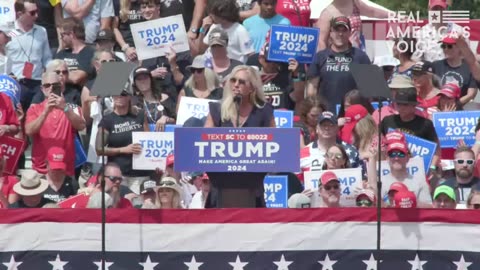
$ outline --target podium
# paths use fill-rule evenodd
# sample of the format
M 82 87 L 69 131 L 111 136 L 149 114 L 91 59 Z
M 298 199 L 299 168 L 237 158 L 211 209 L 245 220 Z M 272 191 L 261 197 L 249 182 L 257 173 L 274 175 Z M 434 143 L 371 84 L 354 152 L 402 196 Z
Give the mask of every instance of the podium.
M 211 185 L 211 189 L 207 198 L 205 208 L 254 208 L 265 207 L 263 182 L 267 173 L 249 172 L 238 172 L 226 173 L 214 172 L 208 173 Z

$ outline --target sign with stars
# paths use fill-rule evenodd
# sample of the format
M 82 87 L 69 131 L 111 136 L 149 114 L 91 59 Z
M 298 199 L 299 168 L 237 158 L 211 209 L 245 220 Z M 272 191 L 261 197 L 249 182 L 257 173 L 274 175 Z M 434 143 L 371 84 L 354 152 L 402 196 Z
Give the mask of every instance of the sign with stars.
M 175 171 L 233 172 L 291 172 L 300 171 L 300 129 L 292 128 L 179 128 L 175 129 L 175 148 Z
M 480 220 L 471 211 L 424 209 L 406 209 L 400 213 L 397 209 L 382 209 L 382 218 L 389 222 L 382 227 L 382 252 L 376 253 L 376 209 L 349 208 L 337 209 L 318 208 L 314 209 L 209 209 L 198 211 L 122 209 L 108 212 L 105 270 L 261 270 L 457 270 L 480 270 Z M 0 270 L 100 270 L 102 265 L 99 218 L 100 210 L 79 211 L 79 209 L 64 209 L 58 212 L 47 209 L 25 209 L 20 211 L 6 209 L 0 212 L 2 248 L 0 252 Z

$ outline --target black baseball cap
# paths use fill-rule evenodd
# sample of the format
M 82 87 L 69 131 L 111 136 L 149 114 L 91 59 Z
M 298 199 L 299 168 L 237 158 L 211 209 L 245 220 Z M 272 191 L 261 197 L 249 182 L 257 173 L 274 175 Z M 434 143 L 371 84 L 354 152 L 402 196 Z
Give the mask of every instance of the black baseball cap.
M 320 124 L 324 121 L 327 120 L 331 122 L 336 125 L 338 124 L 337 117 L 332 112 L 328 111 L 323 111 L 319 116 L 318 120 L 318 124 Z
M 397 91 L 394 102 L 398 104 L 405 104 L 416 105 L 418 104 L 417 97 L 417 92 L 415 88 L 405 88 L 397 90 Z
M 416 63 L 415 63 L 412 68 L 412 73 L 419 73 L 423 74 L 428 73 L 433 73 L 434 71 L 433 65 L 432 62 L 426 61 L 420 61 Z

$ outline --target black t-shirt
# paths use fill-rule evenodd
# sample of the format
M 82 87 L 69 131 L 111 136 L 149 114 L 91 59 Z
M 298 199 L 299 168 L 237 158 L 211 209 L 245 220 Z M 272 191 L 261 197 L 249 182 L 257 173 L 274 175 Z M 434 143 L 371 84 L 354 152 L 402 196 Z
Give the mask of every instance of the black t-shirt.
M 62 185 L 58 191 L 56 191 L 49 186 L 45 192 L 43 193 L 43 197 L 46 199 L 53 201 L 57 203 L 77 194 L 78 188 L 79 188 L 78 184 L 69 177 L 66 177 Z
M 12 204 L 10 204 L 8 208 L 42 208 L 45 204 L 54 203 L 56 202 L 47 199 L 43 197 L 42 198 L 40 202 L 37 206 L 33 207 L 26 206 L 22 199 Z
M 356 83 L 350 71 L 349 66 L 351 63 L 366 64 L 371 64 L 369 57 L 362 51 L 356 48 L 352 48 L 348 50 L 340 53 L 334 52 L 330 49 L 323 50 L 317 53 L 308 71 L 308 77 L 311 78 L 319 77 L 320 79 L 318 93 L 321 96 L 328 102 L 328 107 L 329 111 L 336 112 L 336 104 L 340 104 L 346 93 L 353 89 L 357 88 Z
M 456 181 L 456 178 L 450 178 L 446 180 L 447 181 L 441 183 L 441 185 L 447 185 L 453 188 L 456 192 L 457 203 L 466 204 L 467 202 L 468 196 L 470 195 L 472 187 L 476 186 L 480 181 L 480 179 L 474 176 L 470 182 L 470 183 L 465 184 L 461 184 Z
M 127 21 L 123 21 L 120 17 L 120 0 L 114 0 L 113 2 L 115 15 L 119 20 L 118 30 L 119 30 L 125 42 L 131 46 L 135 46 L 134 45 L 133 37 L 130 29 L 130 25 L 133 24 L 144 21 L 144 19 L 141 14 L 139 1 L 131 0 L 130 3 L 130 7 Z
M 404 122 L 401 120 L 399 115 L 391 115 L 384 118 L 381 123 L 382 132 L 384 135 L 388 133 L 389 129 L 399 130 L 402 132 L 416 136 L 426 140 L 434 142 L 439 141 L 434 127 L 432 122 L 428 119 L 416 115 L 414 119 L 408 122 Z
M 447 60 L 443 59 L 445 60 L 441 60 L 433 62 L 434 72 L 437 76 L 439 76 L 441 80 L 441 84 L 443 85 L 447 83 L 455 83 L 461 87 L 461 96 L 465 96 L 467 94 L 468 88 L 478 88 L 477 83 L 473 77 L 468 66 L 464 60 L 463 60 L 461 65 L 458 67 L 452 67 L 448 64 Z
M 55 17 L 54 13 L 55 8 L 51 5 L 49 0 L 37 0 L 36 2 L 39 13 L 38 17 L 35 23 L 45 28 L 47 32 L 48 39 L 50 48 L 59 48 L 57 31 L 55 23 Z
M 68 67 L 69 71 L 81 70 L 87 73 L 91 79 L 93 72 L 93 68 L 91 62 L 95 52 L 94 48 L 89 46 L 85 46 L 78 54 L 74 54 L 71 49 L 65 49 L 59 52 L 55 55 L 54 59 L 60 59 L 65 61 Z
M 143 109 L 139 113 L 145 114 L 149 123 L 156 123 L 163 115 L 167 116 L 171 118 L 176 118 L 176 102 L 172 98 L 168 97 L 168 98 L 160 103 L 156 102 L 138 102 L 137 106 Z
M 104 128 L 108 133 L 108 137 L 106 144 L 110 147 L 115 148 L 124 147 L 132 144 L 132 132 L 137 131 L 144 131 L 144 114 L 140 113 L 136 115 L 129 113 L 125 115 L 118 115 L 113 112 L 104 117 L 99 124 L 99 128 Z M 111 156 L 108 157 L 109 161 L 114 162 L 120 166 L 123 176 L 144 176 L 148 175 L 148 171 L 138 171 L 132 169 L 132 154 L 119 154 L 121 155 Z
M 75 105 L 81 107 L 81 94 L 77 86 L 71 84 L 67 84 L 65 88 L 65 90 L 63 94 L 66 102 L 67 103 L 71 105 Z M 32 100 L 32 104 L 38 104 L 44 101 L 45 100 L 45 96 L 42 91 L 38 91 L 35 95 Z
M 188 31 L 193 17 L 194 4 L 194 0 L 160 0 L 160 16 L 161 18 L 177 15 L 182 15 L 184 22 L 186 30 Z
M 261 109 L 254 105 L 253 109 L 245 122 L 241 127 L 270 127 L 271 120 L 273 119 L 273 106 L 269 103 L 265 103 Z M 214 127 L 233 127 L 233 124 L 231 120 L 224 122 L 221 118 L 221 103 L 215 102 L 209 102 L 209 111 L 214 123 Z

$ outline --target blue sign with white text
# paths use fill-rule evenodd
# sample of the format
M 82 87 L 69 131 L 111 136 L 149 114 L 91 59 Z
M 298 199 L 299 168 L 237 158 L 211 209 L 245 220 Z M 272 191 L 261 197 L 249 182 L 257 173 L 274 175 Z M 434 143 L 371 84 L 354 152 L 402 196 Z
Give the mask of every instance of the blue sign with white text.
M 7 95 L 11 100 L 14 106 L 17 106 L 20 102 L 21 92 L 21 88 L 19 84 L 18 84 L 16 80 L 7 75 L 0 75 L 0 92 L 1 92 Z
M 281 176 L 271 175 L 267 175 L 264 179 L 264 187 L 265 193 L 264 193 L 266 205 L 267 208 L 288 208 L 288 176 L 285 175 Z
M 300 170 L 300 130 L 293 128 L 176 128 L 174 140 L 175 144 L 174 148 L 175 158 L 175 171 L 234 172 L 296 172 Z
M 77 168 L 81 166 L 85 163 L 87 162 L 87 156 L 85 152 L 82 144 L 79 138 L 77 137 L 75 137 L 75 142 L 74 140 L 75 148 L 75 168 Z
M 312 63 L 316 54 L 319 35 L 319 29 L 317 28 L 301 27 L 285 25 L 272 25 L 271 30 L 268 54 L 267 58 L 269 61 L 288 62 L 288 59 L 292 58 L 296 59 L 299 63 Z
M 174 132 L 175 129 L 179 127 L 182 127 L 182 125 L 172 125 L 168 124 L 166 125 L 165 126 L 165 132 Z
M 274 110 L 274 116 L 277 129 L 278 128 L 292 128 L 293 126 L 293 111 L 285 110 Z
M 408 145 L 408 147 L 413 157 L 414 156 L 419 156 L 423 158 L 424 164 L 425 174 L 427 174 L 430 168 L 431 163 L 436 150 L 437 144 L 433 142 L 408 134 L 404 133 L 405 134 Z
M 471 146 L 475 143 L 475 129 L 480 115 L 480 111 L 456 111 L 454 112 L 437 112 L 433 114 L 432 120 L 442 148 L 449 148 L 456 147 L 459 140 L 464 140 L 465 144 Z

